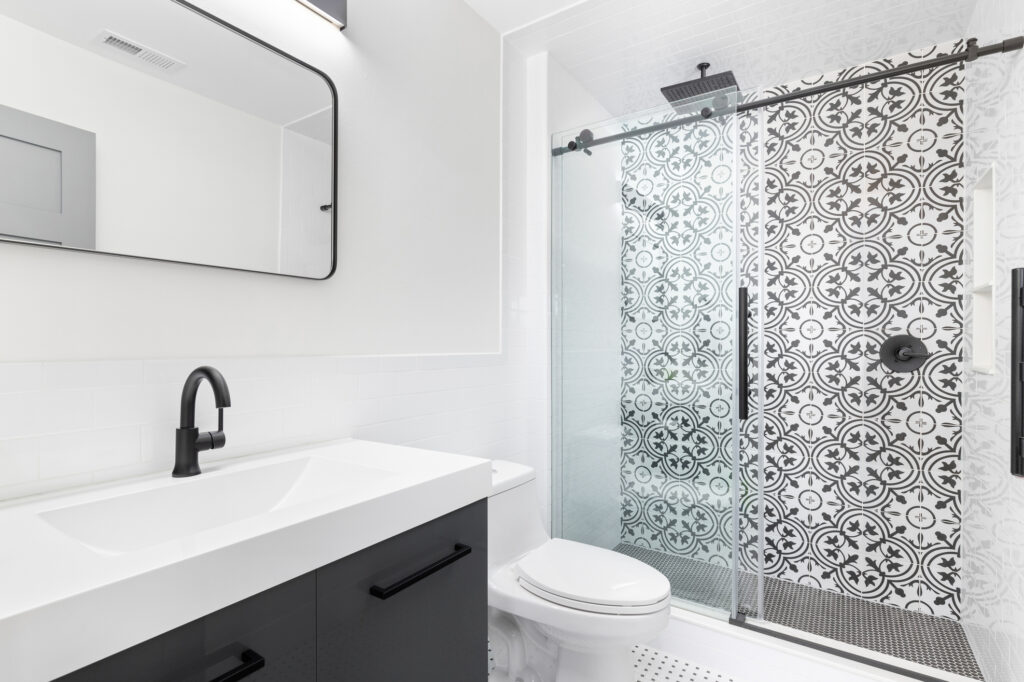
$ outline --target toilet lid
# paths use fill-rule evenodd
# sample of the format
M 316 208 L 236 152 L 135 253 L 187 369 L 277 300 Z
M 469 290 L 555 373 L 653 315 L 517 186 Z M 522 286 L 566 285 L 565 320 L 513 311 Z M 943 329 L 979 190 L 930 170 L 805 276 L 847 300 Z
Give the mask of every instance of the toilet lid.
M 648 612 L 661 608 L 670 597 L 670 585 L 666 577 L 655 569 L 635 559 L 610 550 L 562 539 L 553 539 L 524 556 L 517 565 L 521 586 L 540 597 L 577 608 L 603 612 Z

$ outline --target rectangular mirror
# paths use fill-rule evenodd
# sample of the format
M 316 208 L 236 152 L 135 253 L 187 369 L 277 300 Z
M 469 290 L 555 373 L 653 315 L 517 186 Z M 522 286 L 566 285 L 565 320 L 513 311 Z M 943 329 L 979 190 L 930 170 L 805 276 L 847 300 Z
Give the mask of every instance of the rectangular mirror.
M 316 279 L 329 278 L 335 267 L 336 219 L 336 91 L 328 76 L 181 0 L 0 0 L 0 137 L 0 240 Z

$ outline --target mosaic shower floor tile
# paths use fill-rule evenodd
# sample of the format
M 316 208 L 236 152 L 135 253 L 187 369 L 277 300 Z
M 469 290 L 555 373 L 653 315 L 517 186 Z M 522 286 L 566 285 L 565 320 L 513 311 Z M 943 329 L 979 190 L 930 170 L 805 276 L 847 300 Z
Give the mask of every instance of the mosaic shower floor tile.
M 982 681 L 982 674 L 962 627 L 957 621 L 909 611 L 791 582 L 768 577 L 764 581 L 764 620 L 769 622 Z M 673 594 L 679 598 L 728 610 L 731 603 L 731 571 L 723 567 L 622 543 L 615 550 L 643 561 L 664 573 L 671 583 Z M 756 576 L 742 571 L 739 583 L 741 611 L 756 613 Z

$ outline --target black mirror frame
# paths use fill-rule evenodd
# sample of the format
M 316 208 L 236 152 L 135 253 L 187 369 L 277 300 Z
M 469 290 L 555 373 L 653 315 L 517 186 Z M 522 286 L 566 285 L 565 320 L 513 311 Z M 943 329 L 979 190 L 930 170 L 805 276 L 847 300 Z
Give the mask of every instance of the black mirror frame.
M 185 9 L 191 11 L 321 77 L 331 93 L 333 114 L 332 119 L 331 182 L 331 264 L 329 272 L 324 277 L 314 277 L 202 263 L 87 249 L 0 238 L 0 243 L 75 252 L 193 266 L 311 281 L 323 281 L 329 279 L 335 274 L 337 267 L 338 226 L 338 95 L 336 86 L 330 77 L 324 72 L 218 17 L 184 0 L 169 0 Z

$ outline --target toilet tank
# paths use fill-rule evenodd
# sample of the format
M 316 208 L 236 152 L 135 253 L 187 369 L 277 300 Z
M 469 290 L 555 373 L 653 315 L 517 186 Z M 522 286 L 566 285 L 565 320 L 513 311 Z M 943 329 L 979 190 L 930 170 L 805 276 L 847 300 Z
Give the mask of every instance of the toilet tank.
M 540 499 L 537 489 L 534 470 L 527 466 L 502 460 L 492 460 L 492 487 L 488 502 L 488 566 L 494 568 L 509 563 L 550 539 L 542 521 Z

